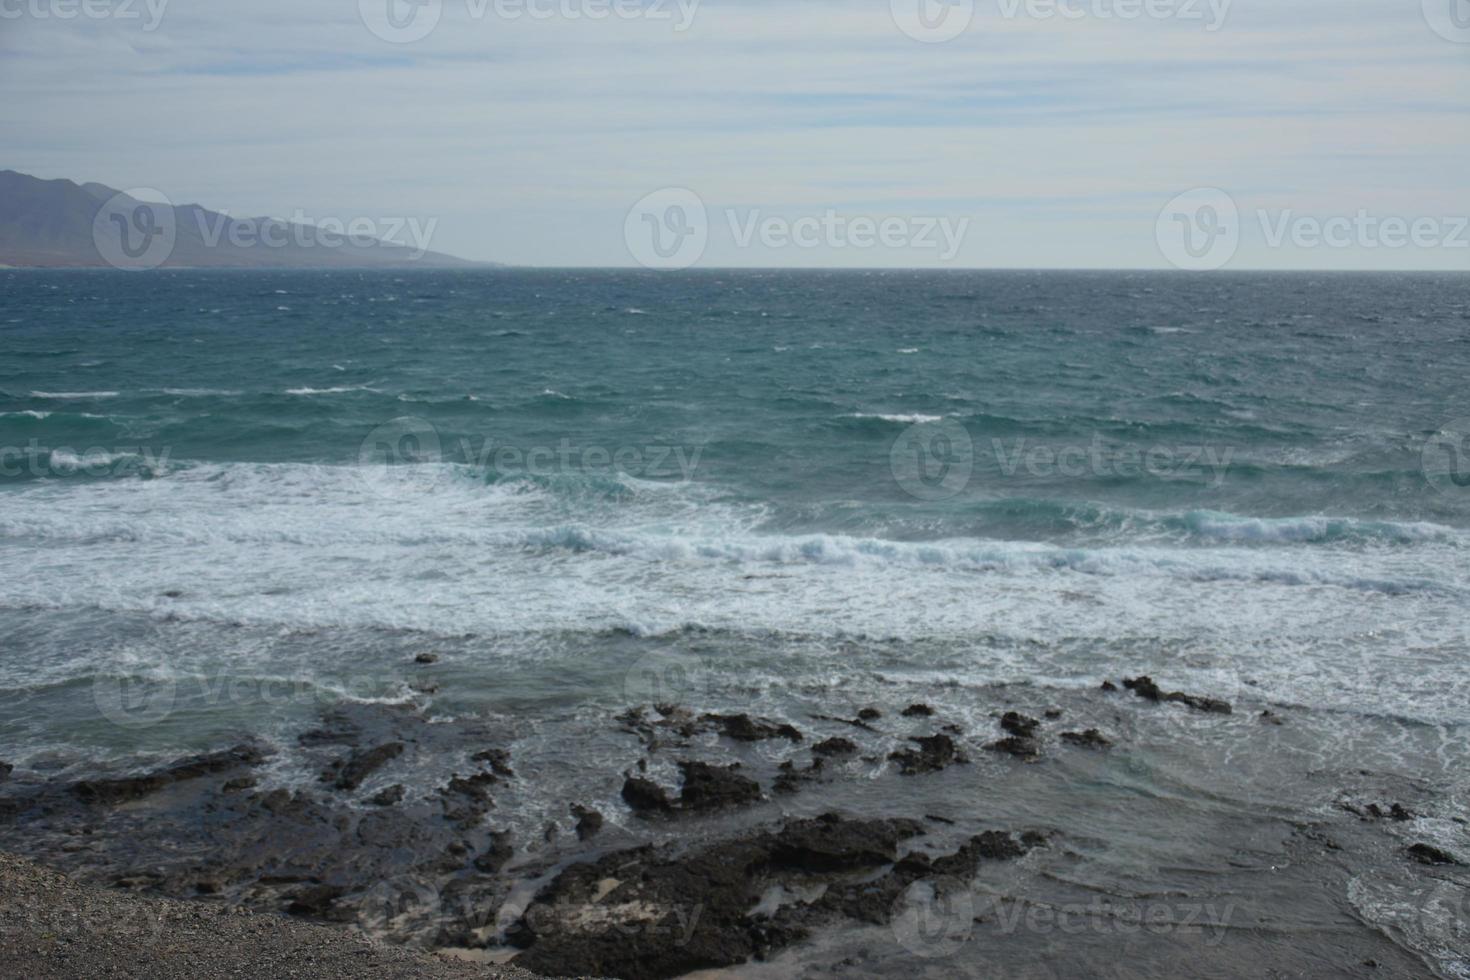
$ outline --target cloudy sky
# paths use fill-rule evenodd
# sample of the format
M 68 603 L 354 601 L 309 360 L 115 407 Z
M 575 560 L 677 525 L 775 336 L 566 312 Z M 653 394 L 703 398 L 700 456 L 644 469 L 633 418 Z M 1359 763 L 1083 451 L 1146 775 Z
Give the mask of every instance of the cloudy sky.
M 701 266 L 1156 267 L 1195 262 L 1232 268 L 1470 268 L 1470 142 L 1470 0 L 1063 0 L 774 0 L 616 0 L 515 0 L 85 0 L 0 0 L 0 168 L 160 191 L 175 203 L 197 202 L 238 215 L 434 222 L 431 247 L 469 257 L 530 265 L 631 265 L 640 259 L 638 201 L 664 188 L 685 188 L 705 213 L 669 213 L 662 195 L 645 234 L 702 219 Z M 1207 255 L 1224 227 L 1235 240 Z

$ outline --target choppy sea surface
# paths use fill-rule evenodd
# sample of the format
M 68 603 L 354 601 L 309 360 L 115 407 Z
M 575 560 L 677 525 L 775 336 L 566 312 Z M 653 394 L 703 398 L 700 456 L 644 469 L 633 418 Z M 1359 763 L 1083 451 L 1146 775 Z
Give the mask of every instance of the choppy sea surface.
M 975 730 L 990 724 L 997 690 L 1072 707 L 1104 678 L 1149 674 L 1168 686 L 1237 702 L 1228 722 L 1121 708 L 1100 720 L 1140 748 L 1039 778 L 1029 797 L 980 750 L 971 783 L 934 783 L 934 805 L 1019 810 L 1113 840 L 1051 884 L 1170 895 L 1192 862 L 1236 869 L 1220 900 L 1270 908 L 1284 935 L 1245 937 L 1244 912 L 1221 942 L 1247 944 L 1257 965 L 1304 936 L 1360 928 L 1388 936 L 1441 975 L 1470 976 L 1458 929 L 1422 912 L 1439 901 L 1464 918 L 1464 888 L 1402 864 L 1393 848 L 1413 838 L 1470 857 L 1465 827 L 1470 749 L 1470 277 L 1454 275 L 816 272 L 175 273 L 0 273 L 0 759 L 53 774 L 139 764 L 249 733 L 282 745 L 338 700 L 424 703 L 432 716 L 511 718 L 549 785 L 600 779 L 634 757 L 596 727 L 612 710 L 659 700 L 801 721 L 825 711 L 926 701 Z M 1307 911 L 1316 878 L 1270 888 L 1280 856 L 1259 826 L 1305 821 L 1354 793 L 1413 795 L 1416 818 L 1345 876 L 1341 894 Z M 442 658 L 437 691 L 414 690 L 403 663 L 422 651 Z M 1054 950 L 1057 976 L 1098 955 L 1091 932 Z M 283 750 L 270 778 L 310 782 Z M 536 798 L 498 819 L 538 826 Z M 1005 944 L 976 937 L 976 965 Z M 975 788 L 1005 778 L 1007 803 Z M 1291 719 L 1281 727 L 1254 723 L 1262 709 Z

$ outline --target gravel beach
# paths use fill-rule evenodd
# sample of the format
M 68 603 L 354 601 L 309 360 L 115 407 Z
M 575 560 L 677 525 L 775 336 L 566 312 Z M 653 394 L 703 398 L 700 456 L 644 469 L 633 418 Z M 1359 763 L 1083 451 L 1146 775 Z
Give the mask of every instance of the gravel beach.
M 511 967 L 473 964 L 376 942 L 356 932 L 306 923 L 226 905 L 155 898 L 76 884 L 65 875 L 16 856 L 0 854 L 0 976 L 33 978 L 134 977 L 157 979 L 237 976 L 297 977 L 324 980 L 370 975 L 400 978 L 478 978 L 484 980 L 536 980 L 533 974 Z

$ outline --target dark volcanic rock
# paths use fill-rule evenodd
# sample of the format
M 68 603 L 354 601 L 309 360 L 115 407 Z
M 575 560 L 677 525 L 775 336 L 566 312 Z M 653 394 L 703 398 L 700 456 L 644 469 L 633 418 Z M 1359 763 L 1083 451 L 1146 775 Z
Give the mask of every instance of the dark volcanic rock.
M 640 980 L 659 980 L 696 970 L 731 966 L 782 947 L 808 933 L 806 924 L 750 917 L 749 912 L 771 884 L 809 880 L 812 875 L 872 871 L 896 860 L 898 842 L 923 832 L 913 821 L 849 820 L 830 814 L 682 854 L 645 847 L 609 854 L 597 861 L 569 867 L 541 892 L 508 934 L 513 943 L 528 948 L 516 960 L 516 965 L 547 975 L 598 975 Z M 834 915 L 836 908 L 804 911 L 805 919 Z
M 1101 683 L 1100 688 L 1102 691 L 1111 693 L 1118 691 L 1118 687 L 1109 680 L 1105 680 Z
M 673 805 L 666 791 L 653 781 L 642 777 L 628 776 L 621 790 L 622 799 L 638 814 L 673 812 Z
M 1029 759 L 1038 757 L 1040 753 L 1040 746 L 1034 739 L 1017 736 L 1008 736 L 1008 737 L 989 743 L 984 746 L 987 750 L 1009 754 L 1021 758 Z
M 115 804 L 141 798 L 177 783 L 261 763 L 266 756 L 258 749 L 249 745 L 240 745 L 228 750 L 185 758 L 164 769 L 143 775 L 113 779 L 86 780 L 73 784 L 72 791 L 82 802 L 98 804 Z
M 720 767 L 697 761 L 682 761 L 678 763 L 683 779 L 683 785 L 679 801 L 682 809 L 704 811 L 744 805 L 759 801 L 762 797 L 759 783 L 736 773 L 738 764 L 727 767 Z
M 0 781 L 6 780 L 10 775 L 14 768 L 12 764 L 0 762 Z
M 797 769 L 792 761 L 786 760 L 779 765 L 779 772 L 773 784 L 773 790 L 778 793 L 787 794 L 797 792 L 802 784 L 817 779 L 824 769 L 825 759 L 818 754 L 806 769 Z M 816 747 L 812 750 L 816 753 Z
M 1210 713 L 1232 714 L 1232 706 L 1223 700 L 1187 694 L 1182 692 L 1165 692 L 1147 675 L 1123 680 L 1124 687 L 1130 689 L 1138 696 L 1155 702 L 1162 701 L 1182 703 L 1194 709 Z
M 898 842 L 923 833 L 922 823 L 912 820 L 849 820 L 828 812 L 818 818 L 788 822 L 780 831 L 759 836 L 756 841 L 765 851 L 766 864 L 776 869 L 809 873 L 851 871 L 880 866 L 896 859 Z
M 626 775 L 621 796 L 633 811 L 643 816 L 695 812 L 705 812 L 749 804 L 762 799 L 759 783 L 738 773 L 739 764 L 723 767 L 703 762 L 686 760 L 678 763 L 682 778 L 682 789 L 677 800 L 671 799 L 666 790 L 651 780 L 641 776 Z
M 321 775 L 320 780 L 325 783 L 331 783 L 336 789 L 349 791 L 357 789 L 368 776 L 403 753 L 405 746 L 400 742 L 392 742 L 364 750 L 355 750 L 345 757 L 332 763 Z
M 925 737 L 917 737 L 909 739 L 918 745 L 918 750 L 908 749 L 899 750 L 890 754 L 889 759 L 899 763 L 902 774 L 907 775 L 923 774 L 941 770 L 953 763 L 965 761 L 951 738 L 943 734 Z
M 675 705 L 661 704 L 654 706 L 659 718 L 651 718 L 643 707 L 631 708 L 616 717 L 623 730 L 637 736 L 651 750 L 655 751 L 663 744 L 683 745 L 695 735 L 708 729 L 708 723 L 701 723 L 686 709 Z
M 414 662 L 419 665 L 430 665 L 438 662 L 439 658 L 437 655 L 430 653 L 420 653 L 414 658 Z
M 586 840 L 596 834 L 602 827 L 604 823 L 604 816 L 597 810 L 574 804 L 571 808 L 572 815 L 577 818 L 576 831 L 579 840 Z
M 514 850 L 510 843 L 511 836 L 508 831 L 491 833 L 488 846 L 485 852 L 476 857 L 472 864 L 476 870 L 491 874 L 498 872 L 514 855 Z
M 858 711 L 856 718 L 861 721 L 868 722 L 882 718 L 882 713 L 878 709 L 871 707 L 866 707 Z
M 510 756 L 508 751 L 501 749 L 489 749 L 476 753 L 471 757 L 472 761 L 480 762 L 488 764 L 495 775 L 509 779 L 515 775 L 509 765 Z
M 1425 843 L 1416 843 L 1407 849 L 1408 853 L 1416 860 L 1427 865 L 1458 865 L 1462 863 L 1452 855 L 1441 849 Z
M 857 745 L 848 739 L 837 737 L 832 737 L 815 744 L 812 748 L 813 755 L 827 756 L 851 754 L 857 751 Z
M 711 723 L 725 736 L 735 740 L 751 742 L 780 737 L 795 742 L 801 741 L 803 737 L 799 730 L 789 724 L 779 724 L 762 719 L 752 720 L 749 715 L 743 713 L 730 715 L 704 714 L 700 721 Z
M 1098 729 L 1091 728 L 1081 732 L 1062 732 L 1060 738 L 1067 743 L 1088 748 L 1101 749 L 1108 748 L 1113 744 L 1111 740 L 1105 737 Z
M 382 790 L 368 799 L 368 803 L 378 806 L 391 806 L 396 805 L 402 801 L 405 795 L 405 787 L 401 784 L 396 784 Z
M 321 918 L 326 916 L 335 901 L 346 893 L 346 888 L 338 885 L 316 884 L 299 890 L 289 896 L 290 900 L 287 910 L 290 914 Z
M 1004 714 L 1000 721 L 1000 726 L 1004 731 L 1021 738 L 1033 738 L 1041 725 L 1037 719 L 1011 711 Z
M 929 717 L 935 714 L 935 710 L 927 704 L 919 703 L 915 703 L 910 705 L 901 712 L 903 717 Z
M 492 773 L 478 773 L 468 777 L 453 776 L 447 785 L 439 790 L 445 818 L 458 828 L 467 829 L 476 826 L 487 812 L 495 806 L 489 789 L 500 780 Z
M 931 879 L 938 885 L 969 879 L 982 860 L 1010 860 L 1045 841 L 1040 835 L 1015 836 L 993 830 L 970 839 L 954 853 L 932 859 L 921 853 L 899 854 L 900 843 L 923 833 L 922 824 L 909 820 L 859 820 L 828 813 L 815 819 L 787 821 L 783 826 L 683 852 L 646 846 L 605 855 L 597 861 L 569 867 L 538 895 L 506 936 L 525 950 L 514 963 L 541 974 L 614 976 L 638 980 L 661 980 L 696 970 L 733 966 L 754 957 L 762 958 L 841 918 L 877 924 L 891 920 L 907 887 L 920 880 Z M 750 915 L 761 896 L 776 885 L 800 888 L 826 885 L 821 897 L 807 904 L 788 904 L 770 918 Z

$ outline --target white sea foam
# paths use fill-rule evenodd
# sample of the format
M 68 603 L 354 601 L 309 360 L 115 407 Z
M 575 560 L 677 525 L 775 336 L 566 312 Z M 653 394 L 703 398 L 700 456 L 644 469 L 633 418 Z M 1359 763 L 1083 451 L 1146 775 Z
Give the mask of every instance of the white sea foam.
M 141 460 L 141 456 L 136 453 L 95 450 L 79 453 L 65 449 L 56 449 L 49 453 L 49 465 L 54 470 L 68 471 L 75 470 L 90 470 L 109 467 L 119 462 Z
M 1163 669 L 1148 650 L 1188 651 L 1196 668 L 1213 664 L 1223 695 L 1248 677 L 1270 679 L 1278 695 L 1298 702 L 1438 719 L 1469 716 L 1459 695 L 1470 681 L 1463 610 L 1470 584 L 1463 531 L 1414 525 L 1372 531 L 1402 538 L 1395 548 L 1368 548 L 1352 536 L 1316 539 L 1297 531 L 1244 532 L 1251 518 L 1195 517 L 1201 537 L 1179 542 L 1135 536 L 1085 547 L 973 538 L 925 542 L 833 534 L 777 534 L 764 530 L 765 510 L 723 502 L 707 487 L 630 479 L 486 482 L 467 466 L 434 465 L 404 484 L 377 480 L 369 468 L 296 464 L 195 465 L 149 481 L 43 481 L 5 490 L 0 541 L 27 574 L 0 578 L 0 607 L 74 610 L 91 608 L 291 629 L 370 628 L 506 636 L 621 629 L 652 636 L 696 626 L 741 634 L 821 638 L 836 651 L 847 637 L 915 643 L 974 644 L 977 676 L 1056 676 L 1103 671 L 1099 651 L 1117 649 L 1117 670 Z M 1361 665 L 1390 650 L 1415 650 L 1416 667 L 1391 685 Z M 1186 517 L 1154 517 L 1136 519 L 1186 528 Z M 1078 637 L 1088 638 L 1085 657 L 1071 652 Z M 1230 538 L 1260 533 L 1248 546 Z
M 301 387 L 286 390 L 285 394 L 296 396 L 309 396 L 337 394 L 361 391 L 377 392 L 377 389 L 362 385 L 336 386 L 325 388 Z
M 54 392 L 32 391 L 31 396 L 36 398 L 69 400 L 92 399 L 105 399 L 118 397 L 119 392 L 115 391 L 67 392 Z
M 932 415 L 917 413 L 851 413 L 846 417 L 853 418 L 874 418 L 889 422 L 910 424 L 938 422 L 943 420 L 944 416 Z

